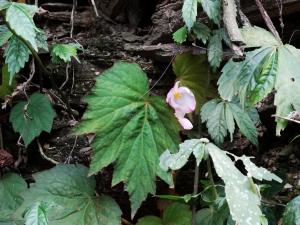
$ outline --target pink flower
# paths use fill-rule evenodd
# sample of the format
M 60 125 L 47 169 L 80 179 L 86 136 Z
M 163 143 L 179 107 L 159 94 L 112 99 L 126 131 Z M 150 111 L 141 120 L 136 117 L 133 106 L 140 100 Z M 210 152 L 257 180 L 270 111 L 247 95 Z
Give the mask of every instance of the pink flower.
M 193 128 L 192 124 L 188 119 L 184 118 L 186 113 L 190 113 L 194 111 L 196 107 L 196 102 L 195 97 L 191 90 L 189 88 L 185 87 L 179 87 L 179 81 L 177 81 L 174 86 L 169 92 L 166 99 L 167 103 L 175 110 L 175 115 L 181 125 L 184 129 L 189 130 Z

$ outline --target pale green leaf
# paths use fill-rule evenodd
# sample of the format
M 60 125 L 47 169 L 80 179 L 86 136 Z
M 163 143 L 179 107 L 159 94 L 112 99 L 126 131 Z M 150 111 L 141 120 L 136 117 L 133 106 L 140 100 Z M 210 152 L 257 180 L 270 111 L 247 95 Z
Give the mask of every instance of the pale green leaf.
M 179 203 L 175 203 L 171 205 L 164 211 L 162 218 L 161 218 L 154 216 L 147 216 L 142 218 L 138 221 L 137 225 L 186 225 L 190 225 L 192 221 L 192 213 L 188 205 L 183 204 Z
M 100 76 L 97 79 L 95 87 L 90 95 L 86 99 L 88 105 L 88 109 L 85 113 L 82 121 L 76 129 L 77 134 L 95 133 L 96 135 L 92 143 L 93 151 L 93 155 L 90 170 L 90 174 L 94 174 L 110 164 L 114 163 L 114 171 L 112 185 L 124 182 L 130 197 L 132 212 L 132 216 L 134 216 L 142 201 L 147 197 L 148 193 L 155 194 L 156 185 L 155 180 L 156 175 L 162 176 L 168 174 L 159 168 L 159 156 L 167 149 L 176 150 L 179 139 L 178 136 L 179 127 L 175 118 L 171 111 L 166 105 L 165 100 L 157 96 L 150 96 L 148 80 L 145 74 L 137 64 L 118 62 L 111 69 L 107 70 Z
M 27 185 L 25 181 L 18 175 L 13 173 L 9 173 L 4 175 L 4 176 L 0 178 L 0 200 L 1 198 L 0 205 L 0 224 L 2 223 L 6 223 L 11 224 L 12 222 L 12 217 L 16 209 L 19 208 L 23 201 L 23 197 L 22 199 L 21 193 L 27 189 Z
M 251 162 L 250 158 L 246 156 L 239 157 L 239 159 L 242 160 L 242 161 L 245 166 L 245 168 L 248 172 L 248 176 L 250 176 L 256 179 L 261 181 L 264 180 L 270 181 L 274 180 L 280 183 L 282 182 L 282 179 L 277 176 L 269 171 L 262 167 L 258 167 L 252 162 Z
M 17 82 L 16 83 L 16 79 L 13 79 L 12 83 L 13 84 L 9 85 L 9 81 L 10 77 L 8 70 L 8 66 L 6 65 L 5 64 L 2 68 L 0 76 L 1 77 L 0 92 L 0 98 L 4 98 L 6 96 L 11 94 L 16 86 Z
M 236 104 L 232 103 L 227 103 L 228 107 L 230 107 L 230 109 L 237 124 L 241 132 L 252 144 L 257 145 L 258 145 L 258 133 L 257 131 L 254 123 L 249 116 L 248 113 Z
M 300 98 L 299 100 L 300 92 L 300 73 L 299 75 L 300 67 L 300 50 L 290 45 L 283 45 L 278 50 L 278 74 L 276 78 L 275 89 L 276 91 L 274 103 L 277 107 L 276 111 L 276 115 L 284 117 L 288 116 L 289 113 L 293 111 L 300 111 Z M 276 132 L 279 136 L 281 131 L 287 126 L 287 121 L 282 119 L 277 119 L 277 125 Z
M 276 48 L 272 47 L 264 47 L 247 53 L 246 58 L 243 62 L 235 62 L 231 60 L 225 65 L 222 71 L 222 74 L 218 82 L 219 88 L 218 87 L 219 93 L 223 99 L 231 101 L 236 94 L 239 94 L 240 101 L 243 106 L 248 102 L 254 105 L 256 103 L 261 100 L 273 89 L 277 72 L 277 57 Z
M 209 40 L 208 49 L 208 60 L 212 68 L 215 70 L 219 67 L 222 61 L 223 57 L 223 50 L 222 41 L 223 37 L 222 36 L 222 32 L 220 28 L 219 30 L 213 31 L 213 35 L 212 36 Z
M 5 25 L 0 25 L 0 47 L 6 43 L 7 43 L 7 42 L 12 36 L 12 34 Z
M 9 82 L 9 84 L 11 84 L 14 77 L 16 73 L 17 73 L 24 67 L 26 62 L 29 60 L 29 50 L 26 45 L 21 42 L 17 37 L 13 36 L 8 43 L 8 45 L 5 50 L 4 57 L 5 55 L 5 62 L 8 66 L 8 71 L 10 75 Z
M 202 160 L 203 157 L 205 152 L 205 139 L 190 139 L 192 140 L 187 140 L 179 145 L 179 150 L 177 153 L 171 154 L 169 150 L 166 150 L 160 157 L 160 167 L 164 170 L 166 171 L 170 169 L 173 170 L 178 170 L 184 166 L 187 162 L 191 154 L 193 153 L 197 161 L 198 166 Z
M 14 132 L 19 132 L 26 146 L 28 146 L 34 138 L 40 135 L 42 131 L 49 132 L 51 131 L 54 117 L 56 115 L 47 96 L 39 93 L 35 93 L 30 96 L 27 103 L 27 101 L 22 101 L 15 105 L 12 109 L 10 113 L 10 117 L 9 119 L 13 126 Z
M 71 62 L 72 58 L 76 59 L 77 62 L 80 62 L 77 55 L 78 50 L 82 47 L 77 44 L 56 44 L 52 46 L 51 52 L 52 62 L 56 64 L 63 62 L 67 63 Z
M 216 89 L 211 82 L 218 76 L 214 73 L 211 73 L 210 69 L 207 63 L 207 60 L 205 56 L 194 55 L 190 53 L 182 53 L 184 54 L 177 55 L 173 63 L 173 70 L 177 77 L 180 82 L 180 86 L 188 87 L 192 91 L 196 98 L 196 112 L 200 112 L 200 107 L 203 105 L 207 98 L 214 98 L 217 96 Z
M 42 202 L 36 201 L 38 202 L 33 203 L 33 205 L 29 207 L 24 216 L 25 220 L 25 225 L 48 225 L 47 211 L 50 206 L 50 204 L 46 202 Z
M 196 20 L 197 14 L 197 10 L 198 0 L 184 0 L 182 11 L 182 16 L 185 23 L 189 31 L 192 28 Z
M 10 5 L 12 3 L 6 0 L 0 0 L 0 11 L 3 10 L 7 9 Z
M 283 225 L 300 225 L 300 196 L 298 196 L 288 203 L 285 209 L 283 216 Z
M 199 22 L 195 22 L 193 27 L 192 30 L 193 32 L 196 36 L 198 40 L 201 40 L 205 45 L 206 43 L 209 39 L 211 34 L 211 31 L 209 27 L 208 27 L 204 24 Z
M 174 33 L 173 34 L 173 40 L 177 43 L 181 44 L 186 41 L 186 40 L 188 36 L 188 31 L 187 26 L 183 26 Z
M 33 16 L 36 11 L 37 11 L 37 7 L 35 6 L 29 6 L 25 4 L 12 2 L 6 12 L 6 18 L 5 18 L 10 27 L 16 34 L 20 36 L 30 43 L 33 48 L 37 51 L 38 51 L 38 47 L 36 41 L 36 27 L 33 20 Z
M 226 199 L 233 219 L 240 225 L 261 225 L 260 219 L 263 215 L 260 209 L 260 197 L 257 193 L 252 191 L 251 185 L 248 178 L 241 173 L 235 166 L 234 162 L 227 156 L 226 152 L 221 150 L 214 145 L 210 143 L 206 146 L 212 159 L 217 173 L 220 178 L 224 181 L 225 185 L 225 189 Z
M 254 26 L 246 26 L 241 29 L 242 36 L 246 44 L 246 47 L 250 48 L 266 46 L 273 46 L 280 45 L 279 41 L 275 38 L 273 34 L 266 30 L 260 27 Z
M 198 0 L 201 4 L 203 9 L 208 16 L 214 23 L 218 25 L 220 24 L 221 14 L 221 0 Z
M 44 202 L 44 211 L 42 216 L 45 222 L 45 215 L 50 225 L 64 225 L 68 224 L 77 225 L 85 225 L 89 224 L 96 225 L 113 225 L 120 224 L 120 220 L 121 212 L 114 200 L 107 196 L 96 196 L 95 191 L 96 182 L 93 176 L 88 178 L 88 168 L 81 165 L 59 165 L 51 169 L 41 172 L 34 175 L 35 183 L 33 183 L 28 191 L 24 193 L 24 203 L 18 211 L 23 211 L 29 207 L 35 202 Z

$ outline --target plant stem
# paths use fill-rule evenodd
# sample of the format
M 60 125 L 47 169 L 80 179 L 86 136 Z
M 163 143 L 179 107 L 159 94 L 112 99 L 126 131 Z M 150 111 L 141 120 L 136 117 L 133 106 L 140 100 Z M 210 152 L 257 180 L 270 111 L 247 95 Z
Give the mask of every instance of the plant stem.
M 71 108 L 68 100 L 64 94 L 57 86 L 54 80 L 54 78 L 52 72 L 47 69 L 43 63 L 37 52 L 35 50 L 31 45 L 31 44 L 26 41 L 23 37 L 19 35 L 10 27 L 9 23 L 5 21 L 5 17 L 4 19 L 5 23 L 8 28 L 13 34 L 14 35 L 27 46 L 30 51 L 37 62 L 39 67 L 45 74 L 49 76 L 50 80 L 51 83 L 54 89 L 58 91 L 66 105 L 67 112 L 71 115 L 77 116 L 77 112 L 76 114 Z
M 263 5 L 261 1 L 259 0 L 255 0 L 257 6 L 268 28 L 280 43 L 282 43 L 282 41 L 279 34 L 276 29 L 271 19 L 266 10 L 265 10 Z
M 194 185 L 193 194 L 195 197 L 198 193 L 198 189 L 199 183 L 198 184 L 199 178 L 199 167 L 197 163 L 198 162 L 195 162 L 195 166 L 194 179 Z M 195 225 L 196 223 L 196 209 L 197 211 L 196 205 L 197 204 L 193 203 L 192 210 L 192 225 Z
M 121 218 L 122 223 L 126 225 L 134 225 L 134 224 L 123 218 Z
M 216 187 L 215 188 L 215 183 L 213 177 L 212 169 L 211 164 L 211 160 L 209 157 L 207 160 L 207 166 L 209 179 L 211 184 L 213 188 L 213 192 L 215 199 L 218 197 L 218 193 Z

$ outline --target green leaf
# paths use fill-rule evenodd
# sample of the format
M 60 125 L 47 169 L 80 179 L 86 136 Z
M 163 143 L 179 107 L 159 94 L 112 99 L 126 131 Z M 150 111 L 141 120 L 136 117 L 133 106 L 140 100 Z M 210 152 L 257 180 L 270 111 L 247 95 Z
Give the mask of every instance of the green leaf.
M 4 176 L 0 178 L 0 200 L 1 198 L 0 205 L 0 224 L 5 222 L 10 224 L 12 221 L 12 217 L 16 209 L 19 208 L 23 201 L 23 197 L 19 194 L 27 189 L 27 185 L 25 181 L 19 176 L 13 173 L 9 173 L 4 175 Z
M 77 56 L 77 50 L 82 48 L 77 44 L 56 44 L 52 46 L 51 52 L 52 62 L 56 64 L 60 63 L 62 61 L 66 63 L 71 62 L 71 59 L 74 58 L 78 61 L 76 62 L 80 62 Z
M 201 118 L 203 123 L 207 121 L 206 127 L 207 125 L 208 131 L 213 140 L 219 145 L 223 143 L 224 142 L 224 138 L 228 135 L 227 131 L 228 129 L 226 120 L 225 111 L 226 104 L 223 102 L 214 99 L 208 102 L 202 107 L 201 112 Z
M 247 53 L 246 59 L 242 62 L 235 62 L 231 60 L 225 65 L 222 71 L 222 74 L 218 82 L 219 88 L 219 93 L 223 99 L 231 101 L 236 94 L 239 94 L 240 101 L 243 106 L 247 103 L 253 105 L 264 98 L 267 94 L 271 92 L 274 87 L 276 77 L 277 73 L 277 53 L 276 48 L 272 47 L 263 47 L 261 48 Z
M 47 40 L 47 36 L 46 36 L 45 32 L 39 29 L 38 30 L 36 36 L 36 40 L 38 48 L 43 50 L 47 52 L 49 51 Z
M 120 219 L 121 213 L 120 209 L 113 199 L 107 196 L 102 195 L 99 197 L 95 195 L 96 182 L 94 176 L 87 178 L 88 168 L 81 165 L 59 165 L 51 169 L 33 175 L 36 183 L 33 183 L 28 191 L 24 193 L 24 203 L 18 210 L 18 212 L 25 212 L 25 218 L 29 208 L 33 208 L 33 203 L 43 202 L 42 204 L 43 208 L 41 216 L 45 221 L 45 215 L 51 225 L 64 225 L 68 224 L 85 225 L 89 224 L 98 225 L 113 225 L 121 223 Z
M 177 153 L 171 154 L 169 150 L 166 150 L 160 157 L 160 166 L 163 170 L 168 171 L 168 169 L 175 170 L 177 170 L 183 167 L 187 162 L 191 154 L 193 153 L 197 161 L 198 166 L 202 160 L 204 156 L 205 151 L 205 143 L 209 140 L 205 139 L 192 139 L 184 142 L 179 145 L 179 150 Z
M 4 98 L 6 96 L 11 94 L 16 86 L 17 82 L 16 83 L 16 79 L 13 79 L 12 83 L 13 84 L 9 85 L 9 80 L 10 78 L 8 70 L 8 66 L 6 65 L 5 64 L 2 68 L 1 74 L 0 90 L 0 98 Z
M 31 206 L 29 208 L 25 213 L 24 217 L 25 219 L 25 225 L 48 225 L 47 211 L 50 206 L 50 204 L 46 202 L 41 202 L 37 201 Z
M 219 145 L 223 143 L 225 138 L 229 131 L 232 142 L 233 132 L 234 134 L 235 126 L 234 120 L 236 122 L 242 134 L 250 140 L 254 145 L 258 145 L 258 139 L 257 141 L 258 134 L 254 123 L 251 119 L 247 111 L 243 109 L 236 103 L 217 100 L 214 99 L 208 102 L 202 107 L 201 112 L 201 118 L 203 123 L 207 122 L 208 131 L 213 140 Z
M 204 24 L 199 22 L 195 22 L 193 27 L 192 30 L 193 32 L 196 36 L 198 40 L 201 40 L 205 45 L 206 43 L 209 39 L 211 34 L 211 31 L 209 27 L 208 27 Z
M 213 34 L 209 41 L 208 48 L 208 60 L 212 68 L 215 70 L 219 67 L 222 61 L 223 57 L 223 53 L 222 38 L 223 40 L 222 34 L 222 30 L 221 29 L 213 31 Z
M 223 225 L 226 220 L 227 219 L 229 214 L 229 210 L 227 204 L 223 204 L 220 208 L 214 207 L 216 206 L 212 206 L 209 208 L 205 208 L 198 211 L 196 215 L 196 225 Z
M 241 158 L 234 155 L 225 151 L 221 150 L 213 144 L 209 143 L 206 147 L 212 159 L 217 173 L 220 178 L 224 181 L 225 185 L 225 190 L 226 198 L 233 220 L 237 222 L 240 225 L 260 225 L 263 217 L 260 207 L 259 208 L 261 199 L 257 185 L 252 181 L 252 179 L 242 174 L 235 166 L 235 162 L 233 162 L 227 154 L 229 154 L 234 157 L 235 161 L 241 160 Z M 267 180 L 271 177 L 267 176 Z M 263 175 L 262 179 L 266 178 Z M 256 168 L 255 170 L 261 170 Z M 253 171 L 253 168 L 250 170 Z
M 0 47 L 6 43 L 7 43 L 7 42 L 12 36 L 12 34 L 5 25 L 0 25 Z
M 276 91 L 274 103 L 277 107 L 276 111 L 276 115 L 284 117 L 288 116 L 289 113 L 293 111 L 300 111 L 300 102 L 299 98 L 300 94 L 300 73 L 299 75 L 300 67 L 300 50 L 290 45 L 285 45 L 278 48 L 278 74 L 276 78 L 275 89 Z M 279 136 L 281 131 L 287 126 L 287 121 L 282 119 L 277 119 L 277 123 L 276 132 Z
M 173 39 L 176 43 L 181 44 L 186 41 L 186 40 L 188 36 L 188 30 L 186 26 L 183 26 L 174 33 L 173 34 Z
M 175 74 L 180 81 L 180 85 L 187 87 L 192 91 L 196 98 L 196 112 L 200 112 L 200 108 L 207 98 L 215 98 L 217 95 L 216 90 L 212 82 L 217 76 L 216 74 L 212 74 L 207 64 L 207 60 L 205 56 L 200 56 L 194 55 L 190 53 L 182 53 L 184 54 L 177 55 L 173 63 L 173 69 Z
M 241 29 L 242 36 L 246 44 L 246 47 L 250 48 L 266 46 L 273 46 L 280 45 L 279 41 L 275 38 L 273 34 L 266 30 L 262 28 L 255 26 L 246 26 Z
M 82 121 L 76 129 L 77 134 L 95 133 L 96 135 L 92 143 L 93 151 L 90 174 L 94 174 L 110 164 L 114 162 L 115 168 L 113 176 L 112 185 L 115 185 L 123 181 L 131 199 L 132 216 L 134 216 L 142 201 L 146 198 L 148 193 L 154 194 L 156 189 L 155 180 L 156 175 L 165 177 L 167 173 L 161 170 L 159 166 L 159 156 L 167 149 L 174 151 L 177 147 L 179 139 L 178 135 L 179 127 L 175 118 L 171 111 L 166 105 L 165 100 L 157 96 L 149 96 L 149 85 L 146 75 L 137 64 L 118 62 L 111 69 L 107 70 L 100 76 L 97 79 L 95 87 L 90 95 L 86 99 L 89 106 L 83 117 Z
M 26 62 L 29 60 L 29 50 L 26 45 L 21 42 L 17 37 L 13 36 L 8 43 L 8 45 L 5 50 L 4 57 L 5 55 L 5 62 L 8 66 L 8 71 L 10 75 L 9 82 L 9 84 L 11 84 L 14 77 L 16 73 L 17 73 L 24 67 Z
M 30 96 L 27 103 L 24 101 L 20 102 L 13 107 L 10 113 L 10 121 L 12 124 L 15 132 L 19 132 L 26 146 L 28 146 L 34 138 L 40 135 L 42 131 L 51 132 L 53 120 L 56 115 L 47 96 L 39 93 L 35 93 Z
M 214 23 L 218 25 L 220 24 L 221 14 L 221 0 L 198 0 L 201 4 L 203 9 L 207 15 Z
M 12 2 L 6 12 L 6 18 L 5 18 L 11 29 L 15 31 L 17 35 L 21 36 L 23 38 L 30 43 L 33 48 L 37 51 L 38 51 L 38 49 L 36 41 L 36 27 L 33 20 L 33 16 L 35 12 L 39 9 L 35 6 L 30 6 L 25 4 Z
M 189 31 L 192 28 L 196 20 L 197 14 L 197 10 L 198 0 L 184 0 L 182 11 L 182 16 L 185 23 Z
M 254 123 L 249 116 L 248 113 L 236 104 L 232 103 L 229 103 L 227 104 L 230 109 L 235 120 L 241 132 L 249 141 L 255 145 L 258 145 L 258 133 L 257 131 Z
M 190 225 L 192 221 L 192 213 L 188 205 L 183 204 L 179 203 L 174 203 L 166 209 L 164 213 L 162 218 L 161 218 L 154 216 L 147 216 L 142 218 L 138 221 L 137 225 L 166 225 L 164 224 L 171 225 Z
M 283 225 L 300 225 L 300 196 L 298 196 L 288 203 L 285 209 L 283 216 Z

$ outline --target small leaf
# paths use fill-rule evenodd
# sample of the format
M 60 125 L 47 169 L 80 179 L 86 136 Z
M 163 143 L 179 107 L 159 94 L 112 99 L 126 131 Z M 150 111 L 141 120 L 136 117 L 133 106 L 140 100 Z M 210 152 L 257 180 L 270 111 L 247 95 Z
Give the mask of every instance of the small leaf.
M 217 31 L 213 31 L 213 34 L 209 41 L 208 48 L 208 60 L 212 68 L 215 70 L 219 67 L 222 61 L 223 57 L 222 35 L 222 31 L 220 30 L 215 30 Z
M 0 25 L 0 47 L 4 45 L 12 36 L 12 34 L 5 25 Z
M 196 98 L 196 112 L 200 112 L 200 108 L 207 98 L 215 98 L 217 95 L 215 87 L 213 84 L 213 80 L 216 80 L 217 75 L 211 72 L 209 67 L 207 64 L 207 60 L 205 56 L 200 56 L 194 55 L 190 53 L 182 53 L 184 54 L 177 55 L 173 63 L 173 70 L 177 77 L 180 82 L 180 85 L 187 87 L 192 91 Z
M 29 6 L 25 4 L 12 2 L 6 12 L 6 20 L 11 28 L 13 30 L 17 33 L 16 34 L 20 36 L 30 43 L 33 48 L 37 51 L 38 51 L 36 40 L 36 27 L 33 20 L 33 16 L 35 12 L 39 9 L 35 6 Z
M 300 196 L 298 196 L 288 203 L 285 209 L 283 216 L 283 225 L 300 225 Z
M 280 45 L 279 41 L 275 38 L 273 34 L 266 30 L 262 28 L 255 26 L 246 26 L 241 29 L 242 36 L 246 44 L 246 47 L 250 48 L 266 46 L 273 46 Z
M 184 0 L 182 11 L 182 16 L 185 23 L 189 31 L 192 28 L 196 20 L 197 14 L 197 10 L 198 0 Z
M 179 203 L 174 203 L 166 209 L 164 213 L 163 212 L 163 217 L 161 218 L 154 216 L 147 216 L 142 218 L 138 221 L 137 225 L 166 225 L 164 224 L 173 225 L 190 225 L 192 221 L 192 213 L 188 205 L 183 204 Z
M 227 204 L 224 204 L 219 208 L 212 206 L 209 208 L 205 208 L 198 211 L 196 215 L 196 225 L 223 225 L 226 220 L 227 219 L 229 214 L 229 210 Z
M 263 180 L 270 181 L 274 180 L 280 183 L 282 183 L 282 179 L 277 176 L 269 171 L 262 167 L 258 167 L 252 162 L 251 162 L 250 158 L 246 156 L 239 157 L 240 161 L 241 159 L 245 167 L 245 168 L 248 172 L 248 176 L 249 176 L 261 181 Z
M 1 201 L 0 202 L 0 224 L 5 222 L 10 224 L 11 221 L 12 223 L 12 217 L 16 209 L 19 208 L 23 201 L 23 199 L 21 195 L 21 193 L 27 189 L 27 185 L 25 181 L 18 175 L 13 173 L 9 173 L 4 175 L 4 176 L 0 178 L 0 197 Z
M 78 61 L 76 62 L 80 62 L 78 58 L 77 53 L 78 49 L 82 49 L 80 48 L 82 47 L 76 44 L 56 44 L 52 46 L 51 52 L 52 62 L 56 64 L 60 63 L 62 61 L 66 63 L 71 62 L 71 59 L 74 58 Z
M 16 79 L 13 79 L 12 83 L 13 84 L 9 85 L 9 80 L 10 78 L 8 70 L 8 66 L 6 65 L 5 64 L 2 68 L 1 74 L 0 85 L 0 98 L 4 98 L 6 96 L 11 94 L 16 86 L 17 82 L 16 83 Z
M 188 36 L 188 30 L 186 26 L 184 26 L 182 27 L 176 31 L 173 35 L 173 39 L 176 43 L 181 44 L 186 41 L 186 40 Z
M 201 4 L 203 9 L 207 15 L 214 23 L 218 25 L 220 24 L 221 14 L 221 0 L 198 0 Z
M 184 142 L 179 145 L 179 150 L 177 153 L 171 154 L 169 150 L 166 150 L 160 157 L 160 166 L 163 170 L 167 171 L 169 169 L 174 170 L 178 170 L 184 166 L 187 162 L 191 154 L 193 153 L 197 161 L 198 166 L 202 160 L 203 157 L 205 152 L 204 150 L 205 144 L 205 140 L 199 139 L 192 139 Z
M 24 212 L 26 209 L 28 214 L 28 206 L 32 209 L 38 209 L 41 214 L 37 214 L 32 211 L 27 217 L 30 215 L 41 216 L 45 222 L 45 215 L 50 225 L 64 225 L 68 224 L 85 225 L 89 224 L 94 225 L 115 225 L 121 223 L 120 218 L 121 212 L 114 200 L 107 196 L 102 195 L 101 197 L 95 196 L 95 190 L 96 182 L 94 176 L 87 178 L 88 168 L 81 165 L 59 165 L 51 169 L 41 172 L 34 175 L 35 183 L 33 183 L 28 191 L 24 192 L 24 204 L 17 210 Z M 43 209 L 36 207 L 32 208 L 33 203 L 38 204 L 38 202 L 42 202 Z M 36 225 L 38 223 L 32 223 Z
M 241 108 L 236 104 L 231 103 L 227 103 L 230 108 L 234 118 L 241 132 L 252 144 L 257 145 L 258 145 L 258 133 L 255 126 L 254 122 L 251 119 L 246 111 Z
M 24 67 L 26 62 L 29 60 L 29 50 L 26 45 L 23 44 L 17 37 L 13 36 L 10 40 L 7 47 L 6 47 L 4 55 L 5 57 L 5 62 L 8 66 L 8 71 L 10 76 L 9 81 L 10 86 L 11 84 L 13 79 L 16 73 L 17 73 Z
M 142 202 L 147 197 L 148 193 L 155 194 L 156 187 L 155 182 L 156 174 L 162 178 L 166 178 L 168 174 L 159 167 L 159 156 L 167 149 L 176 150 L 179 139 L 178 135 L 179 129 L 176 119 L 171 111 L 166 105 L 165 100 L 157 96 L 150 96 L 147 76 L 137 64 L 118 62 L 111 69 L 107 70 L 100 76 L 97 79 L 95 87 L 90 95 L 86 99 L 89 106 L 83 117 L 82 121 L 76 129 L 77 134 L 95 133 L 96 135 L 92 143 L 93 151 L 93 155 L 90 170 L 90 174 L 94 174 L 111 163 L 115 163 L 112 185 L 124 182 L 130 197 L 132 212 L 133 217 Z
M 193 27 L 192 30 L 195 35 L 196 35 L 197 39 L 202 41 L 205 45 L 206 43 L 209 39 L 211 34 L 211 30 L 204 24 L 199 22 L 195 22 Z
M 39 93 L 34 93 L 29 98 L 28 102 L 23 101 L 19 103 L 13 107 L 10 113 L 10 121 L 13 125 L 13 129 L 17 132 L 19 132 L 26 146 L 28 146 L 34 138 L 40 135 L 42 131 L 51 132 L 53 120 L 56 114 L 55 113 L 47 96 Z
M 207 121 L 206 127 L 207 125 L 208 131 L 209 133 L 212 138 L 218 145 L 223 143 L 224 139 L 227 135 L 228 134 L 227 130 L 228 130 L 225 113 L 225 103 L 215 99 L 208 102 L 204 105 L 203 106 L 201 110 L 201 118 L 203 123 Z

